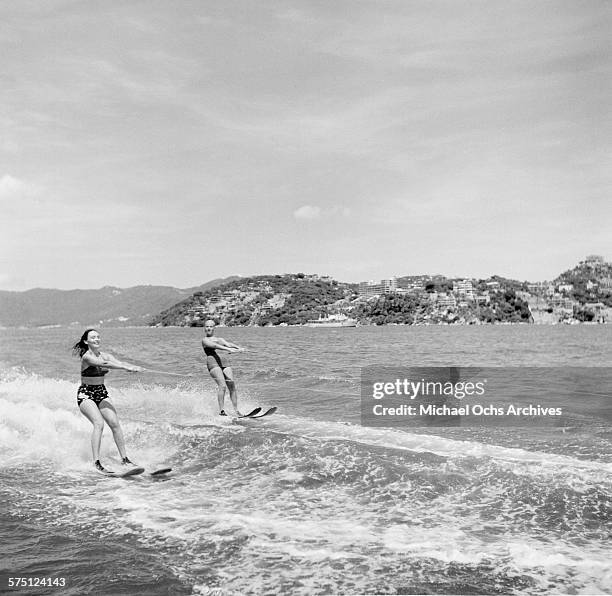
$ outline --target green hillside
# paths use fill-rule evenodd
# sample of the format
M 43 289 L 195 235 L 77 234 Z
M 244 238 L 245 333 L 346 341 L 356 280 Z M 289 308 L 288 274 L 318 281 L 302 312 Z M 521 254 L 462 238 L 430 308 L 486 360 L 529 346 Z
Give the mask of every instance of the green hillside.
M 152 319 L 152 325 L 167 326 L 203 326 L 206 319 L 212 318 L 218 323 L 228 326 L 243 325 L 258 326 L 301 325 L 329 314 L 342 313 L 365 325 L 441 323 L 466 323 L 529 322 L 530 315 L 527 303 L 516 295 L 515 288 L 522 288 L 524 283 L 495 277 L 500 285 L 499 289 L 487 291 L 487 304 L 457 300 L 450 306 L 441 307 L 431 296 L 438 292 L 451 292 L 454 280 L 439 276 L 424 284 L 424 290 L 409 294 L 388 294 L 371 298 L 359 297 L 357 285 L 339 282 L 330 278 L 300 274 L 270 275 L 241 278 L 203 292 L 199 291 L 162 312 Z M 475 289 L 485 291 L 488 287 L 484 281 L 474 282 Z
M 152 320 L 152 325 L 169 326 L 203 326 L 205 320 L 210 317 L 227 326 L 240 325 L 299 325 L 334 311 L 334 305 L 338 307 L 357 297 L 355 284 L 342 283 L 327 277 L 299 274 L 266 275 L 243 278 L 226 283 L 208 291 L 198 292 L 162 312 Z
M 595 257 L 591 257 L 581 262 L 572 269 L 565 271 L 555 280 L 554 284 L 564 284 L 572 286 L 569 295 L 576 301 L 581 304 L 601 302 L 608 307 L 612 307 L 612 263 L 608 263 Z
M 365 283 L 361 285 L 340 282 L 331 278 L 304 274 L 266 275 L 235 279 L 205 291 L 198 291 L 152 318 L 152 325 L 203 326 L 206 319 L 212 318 L 222 325 L 266 326 L 301 325 L 328 315 L 342 314 L 363 325 L 406 324 L 491 324 L 549 322 L 606 321 L 605 306 L 612 306 L 612 265 L 597 256 L 591 256 L 572 269 L 563 273 L 553 282 L 532 283 L 510 279 L 495 275 L 485 279 L 448 278 L 442 275 L 403 276 L 386 286 Z

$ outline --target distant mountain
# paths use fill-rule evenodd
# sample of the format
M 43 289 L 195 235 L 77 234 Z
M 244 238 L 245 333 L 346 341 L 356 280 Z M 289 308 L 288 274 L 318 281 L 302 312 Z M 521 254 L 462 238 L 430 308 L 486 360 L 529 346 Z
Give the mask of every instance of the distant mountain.
M 67 325 L 72 323 L 82 325 L 99 324 L 101 320 L 108 325 L 147 325 L 154 315 L 191 295 L 195 292 L 202 292 L 238 278 L 234 276 L 223 279 L 215 279 L 195 288 L 181 289 L 168 286 L 138 286 L 124 289 L 110 286 L 92 290 L 74 290 L 34 289 L 22 292 L 0 291 L 0 326 L 9 327 L 24 326 Z

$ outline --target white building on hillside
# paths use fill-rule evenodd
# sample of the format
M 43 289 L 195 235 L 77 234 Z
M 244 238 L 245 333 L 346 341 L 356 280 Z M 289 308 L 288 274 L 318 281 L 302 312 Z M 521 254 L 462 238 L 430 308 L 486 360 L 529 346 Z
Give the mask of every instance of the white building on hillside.
M 453 281 L 453 293 L 457 294 L 460 296 L 473 300 L 474 296 L 472 281 L 470 280 L 464 280 L 460 281 Z
M 382 279 L 378 283 L 374 281 L 360 282 L 359 287 L 359 296 L 370 297 L 383 294 L 389 294 L 397 292 L 397 279 L 394 277 L 387 279 Z

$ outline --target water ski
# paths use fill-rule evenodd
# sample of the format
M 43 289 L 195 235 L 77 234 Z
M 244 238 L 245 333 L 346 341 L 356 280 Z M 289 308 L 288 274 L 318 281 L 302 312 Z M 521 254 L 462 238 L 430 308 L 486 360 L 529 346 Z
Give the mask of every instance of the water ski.
M 260 407 L 256 407 L 250 412 L 244 415 L 238 417 L 241 418 L 253 417 L 260 412 L 262 408 Z
M 168 467 L 164 468 L 161 468 L 156 470 L 149 473 L 150 476 L 161 476 L 168 473 L 172 471 L 172 468 Z
M 276 412 L 277 408 L 278 407 L 272 407 L 265 411 L 264 413 L 253 416 L 249 416 L 252 418 L 261 418 L 272 414 Z
M 105 476 L 124 478 L 132 476 L 141 474 L 145 472 L 145 469 L 142 467 L 135 467 L 116 472 L 108 470 L 102 471 L 97 472 Z

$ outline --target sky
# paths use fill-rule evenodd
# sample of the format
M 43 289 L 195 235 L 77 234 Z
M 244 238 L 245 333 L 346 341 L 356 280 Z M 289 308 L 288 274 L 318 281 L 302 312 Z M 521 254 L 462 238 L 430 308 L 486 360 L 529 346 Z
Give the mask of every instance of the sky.
M 219 277 L 300 272 L 326 274 L 345 282 L 424 274 L 485 278 L 494 274 L 530 281 L 551 279 L 593 253 L 612 260 L 611 2 L 607 1 L 350 0 L 219 1 L 192 0 L 2 0 L 0 10 L 0 290 L 22 290 L 37 287 L 68 289 L 148 284 L 191 287 Z

